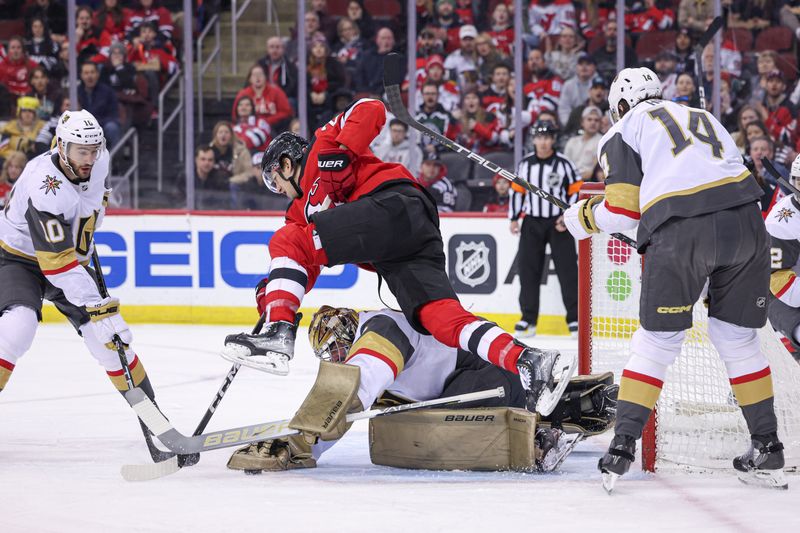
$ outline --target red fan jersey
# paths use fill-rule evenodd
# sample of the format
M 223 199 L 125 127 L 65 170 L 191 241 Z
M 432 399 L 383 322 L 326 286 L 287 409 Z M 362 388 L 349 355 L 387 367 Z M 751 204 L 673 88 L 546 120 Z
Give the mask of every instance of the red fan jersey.
M 303 192 L 303 196 L 292 201 L 287 211 L 286 218 L 287 223 L 295 223 L 305 226 L 314 213 L 333 207 L 333 202 L 319 189 L 318 152 L 323 149 L 337 148 L 341 145 L 345 146 L 357 156 L 352 163 L 356 177 L 356 187 L 348 197 L 347 201 L 354 201 L 372 192 L 390 182 L 407 181 L 417 183 L 410 171 L 400 164 L 384 162 L 377 158 L 370 149 L 369 145 L 381 130 L 386 120 L 386 112 L 382 102 L 374 99 L 361 99 L 326 124 L 316 130 L 314 141 L 304 162 L 300 182 L 300 188 Z

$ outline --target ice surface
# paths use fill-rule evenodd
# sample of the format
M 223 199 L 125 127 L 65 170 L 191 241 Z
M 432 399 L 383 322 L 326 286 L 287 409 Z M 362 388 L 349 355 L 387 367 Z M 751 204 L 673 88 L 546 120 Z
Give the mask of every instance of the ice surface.
M 603 492 L 595 465 L 609 438 L 604 436 L 582 443 L 565 462 L 560 472 L 551 475 L 412 471 L 373 466 L 369 461 L 365 421 L 356 423 L 350 433 L 322 458 L 318 469 L 248 476 L 224 468 L 231 449 L 205 453 L 199 464 L 157 481 L 128 484 L 118 474 L 121 464 L 150 461 L 134 415 L 68 325 L 41 325 L 32 350 L 21 359 L 6 389 L 0 395 L 0 532 L 228 532 L 318 531 L 367 532 L 446 532 L 575 531 L 587 526 L 605 531 L 800 531 L 800 521 L 793 492 L 800 490 L 800 476 L 789 475 L 790 491 L 780 492 L 743 486 L 730 475 L 644 475 L 638 471 L 621 479 L 611 497 Z M 134 325 L 134 345 L 153 382 L 161 408 L 181 431 L 190 435 L 231 366 L 216 354 L 225 336 L 238 328 L 207 326 Z M 316 372 L 316 360 L 310 354 L 303 330 L 290 376 L 278 377 L 242 368 L 209 426 L 212 430 L 291 416 L 309 389 Z M 540 347 L 574 348 L 574 341 L 539 337 L 530 342 Z

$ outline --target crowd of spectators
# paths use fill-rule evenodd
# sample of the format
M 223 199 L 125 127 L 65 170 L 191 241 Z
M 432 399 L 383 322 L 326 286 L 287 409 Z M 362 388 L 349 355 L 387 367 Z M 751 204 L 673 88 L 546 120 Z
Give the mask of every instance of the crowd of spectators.
M 618 24 L 624 24 L 626 66 L 650 66 L 660 75 L 664 98 L 688 105 L 699 106 L 698 87 L 712 95 L 713 46 L 703 50 L 704 79 L 695 79 L 694 45 L 713 17 L 713 2 L 705 0 L 626 0 L 625 18 L 618 20 L 614 0 L 529 0 L 524 7 L 523 72 L 514 72 L 514 5 L 510 0 L 416 0 L 416 88 L 414 113 L 420 122 L 513 170 L 514 102 L 520 98 L 524 154 L 533 150 L 529 128 L 536 120 L 549 119 L 559 129 L 555 147 L 573 162 L 583 180 L 603 179 L 593 155 L 600 136 L 609 129 L 607 93 L 616 71 Z M 381 2 L 309 0 L 304 22 L 308 54 L 304 65 L 298 61 L 297 33 L 266 38 L 264 56 L 249 68 L 230 110 L 230 122 L 216 123 L 210 144 L 203 143 L 196 155 L 196 180 L 201 208 L 281 208 L 280 200 L 268 195 L 258 179 L 258 156 L 272 138 L 285 129 L 298 129 L 298 69 L 306 69 L 309 134 L 360 97 L 382 97 L 383 60 L 390 51 L 406 52 L 406 2 L 397 0 Z M 720 55 L 722 70 L 720 116 L 768 191 L 775 182 L 762 172 L 761 159 L 767 152 L 785 166 L 800 150 L 800 86 L 797 82 L 797 42 L 800 37 L 800 0 L 722 0 L 725 27 Z M 156 0 L 83 0 L 75 18 L 80 69 L 79 102 L 74 104 L 96 113 L 112 146 L 130 125 L 145 127 L 155 114 L 159 89 L 178 65 L 173 14 Z M 0 158 L 17 151 L 29 158 L 47 147 L 46 138 L 52 138 L 53 117 L 68 106 L 66 70 L 66 11 L 61 0 L 0 0 L 3 16 L 25 18 L 25 36 L 10 36 L 0 50 L 0 101 L 4 102 Z M 383 132 L 371 148 L 385 160 L 403 162 L 446 203 L 442 210 L 498 211 L 507 205 L 507 188 L 489 173 L 423 136 L 412 146 L 407 127 L 390 116 Z M 522 95 L 515 92 L 515 76 L 521 76 Z

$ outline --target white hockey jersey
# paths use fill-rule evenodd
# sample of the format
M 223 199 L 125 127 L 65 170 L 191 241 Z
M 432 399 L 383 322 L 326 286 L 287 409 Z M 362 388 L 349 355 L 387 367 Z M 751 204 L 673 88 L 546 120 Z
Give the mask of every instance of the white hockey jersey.
M 96 284 L 88 272 L 79 264 L 88 264 L 92 253 L 94 231 L 102 222 L 109 190 L 104 186 L 109 169 L 109 153 L 105 149 L 95 163 L 89 180 L 77 185 L 68 180 L 58 165 L 58 155 L 55 149 L 33 159 L 29 162 L 12 190 L 10 199 L 0 217 L 0 247 L 14 256 L 37 263 L 42 272 L 53 285 L 61 289 L 70 303 L 81 306 L 101 300 Z
M 787 195 L 774 205 L 765 219 L 766 228 L 772 237 L 785 241 L 800 241 L 800 204 L 794 195 Z M 789 268 L 783 257 L 779 258 L 773 257 L 773 264 L 777 260 L 782 264 L 772 272 L 770 282 L 770 289 L 773 295 L 786 304 L 793 307 L 800 307 L 800 282 L 797 282 L 797 276 L 800 271 L 800 264 L 795 264 Z M 782 248 L 775 249 L 780 253 Z
M 638 245 L 640 249 L 646 246 L 652 233 L 663 223 L 673 217 L 691 217 L 722 210 L 758 200 L 763 193 L 755 180 L 744 165 L 739 150 L 725 128 L 708 112 L 667 101 L 654 99 L 640 103 L 631 110 L 604 135 L 598 146 L 598 160 L 606 175 L 606 200 L 595 208 L 596 223 L 601 230 L 609 233 L 634 228 L 638 224 Z

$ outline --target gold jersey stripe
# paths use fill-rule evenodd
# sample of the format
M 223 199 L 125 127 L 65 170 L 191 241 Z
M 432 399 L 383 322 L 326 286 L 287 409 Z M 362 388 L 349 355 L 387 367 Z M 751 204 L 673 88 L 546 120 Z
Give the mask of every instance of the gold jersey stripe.
M 639 213 L 640 186 L 624 183 L 615 183 L 606 185 L 605 194 L 605 199 L 610 206 L 620 208 L 635 213 Z
M 77 262 L 77 258 L 74 247 L 71 247 L 59 252 L 36 251 L 36 257 L 40 266 L 43 271 L 49 271 L 58 270 L 72 263 Z
M 696 186 L 692 188 L 666 193 L 655 198 L 646 204 L 641 210 L 642 214 L 646 211 L 655 204 L 667 198 L 681 196 L 689 196 L 702 191 L 726 185 L 743 181 L 751 175 L 750 171 L 746 170 L 738 176 L 728 177 Z
M 2 241 L 0 241 L 0 248 L 9 253 L 16 256 L 36 262 L 37 260 L 36 256 L 31 256 L 15 249 L 9 245 Z
M 773 386 L 771 374 L 767 375 L 754 381 L 738 384 L 732 384 L 732 388 L 735 396 L 740 406 L 745 406 L 754 404 L 773 397 Z
M 796 278 L 796 274 L 791 269 L 784 269 L 772 273 L 770 277 L 770 292 L 778 298 L 782 293 L 792 282 Z
M 400 350 L 389 340 L 375 332 L 371 331 L 366 333 L 357 339 L 350 350 L 350 354 L 356 354 L 359 349 L 363 348 L 377 352 L 389 359 L 396 365 L 398 375 L 404 369 L 404 359 Z
M 4 367 L 0 366 L 0 390 L 2 390 L 5 386 L 9 380 L 12 373 L 12 371 Z
M 626 401 L 640 405 L 650 409 L 654 407 L 662 389 L 651 384 L 626 377 L 622 377 L 620 381 L 620 387 L 618 395 L 618 399 L 622 401 Z

